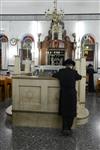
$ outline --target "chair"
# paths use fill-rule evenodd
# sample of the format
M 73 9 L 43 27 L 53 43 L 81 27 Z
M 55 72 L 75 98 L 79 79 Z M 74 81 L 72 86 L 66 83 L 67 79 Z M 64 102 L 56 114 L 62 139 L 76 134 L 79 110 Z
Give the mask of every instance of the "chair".
M 12 81 L 11 77 L 5 77 L 5 97 L 7 98 L 11 98 L 12 96 Z
M 0 75 L 0 99 L 3 100 L 5 99 L 5 82 L 4 77 L 3 79 Z

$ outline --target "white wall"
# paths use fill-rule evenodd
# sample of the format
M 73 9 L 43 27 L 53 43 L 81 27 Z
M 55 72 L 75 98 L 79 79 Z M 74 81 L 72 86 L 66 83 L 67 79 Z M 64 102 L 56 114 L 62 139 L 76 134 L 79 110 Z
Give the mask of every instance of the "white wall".
M 37 44 L 38 38 L 38 33 L 41 33 L 41 40 L 43 40 L 48 33 L 49 28 L 50 26 L 50 22 L 42 21 L 3 21 L 2 23 L 2 27 L 4 30 L 4 34 L 9 38 L 9 42 L 12 37 L 17 38 L 20 40 L 25 36 L 23 35 L 30 34 L 34 37 L 35 41 L 35 56 L 37 60 L 38 54 Z M 77 37 L 77 41 L 79 38 L 81 39 L 83 35 L 89 33 L 93 35 L 96 40 L 97 43 L 100 43 L 100 20 L 93 20 L 95 21 L 89 20 L 91 21 L 65 21 L 65 28 L 67 31 L 68 36 L 73 39 L 72 37 L 72 33 L 76 33 Z M 14 64 L 14 56 L 17 52 L 17 47 L 15 46 L 11 46 L 9 43 L 9 65 L 10 65 Z M 98 58 L 100 58 L 100 44 L 98 44 L 98 49 L 99 53 L 98 54 Z M 98 63 L 98 64 L 100 68 L 100 60 Z

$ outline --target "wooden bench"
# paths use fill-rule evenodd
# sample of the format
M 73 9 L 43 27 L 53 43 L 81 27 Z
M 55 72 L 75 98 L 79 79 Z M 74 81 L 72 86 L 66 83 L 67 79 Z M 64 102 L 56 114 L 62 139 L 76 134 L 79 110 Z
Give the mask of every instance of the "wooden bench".
M 96 95 L 99 96 L 100 94 L 100 78 L 98 78 L 96 82 Z

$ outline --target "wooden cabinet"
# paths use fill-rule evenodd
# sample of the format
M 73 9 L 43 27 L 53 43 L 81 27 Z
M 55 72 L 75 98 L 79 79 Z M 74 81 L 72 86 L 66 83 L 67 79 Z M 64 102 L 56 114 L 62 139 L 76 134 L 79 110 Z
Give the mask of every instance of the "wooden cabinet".
M 68 58 L 72 58 L 74 55 L 75 50 L 74 47 L 74 43 L 69 40 L 50 40 L 46 39 L 42 42 L 41 43 L 40 50 L 40 54 L 38 55 L 40 55 L 39 59 L 40 59 L 39 61 L 40 65 L 62 65 L 64 60 Z M 53 60 L 53 64 L 52 62 Z

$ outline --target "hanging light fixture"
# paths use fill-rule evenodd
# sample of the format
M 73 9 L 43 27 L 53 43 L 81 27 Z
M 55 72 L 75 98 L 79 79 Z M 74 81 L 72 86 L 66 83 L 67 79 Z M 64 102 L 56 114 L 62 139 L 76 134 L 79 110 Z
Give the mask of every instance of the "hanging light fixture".
M 45 11 L 45 16 L 48 18 L 50 18 L 48 19 L 52 21 L 52 31 L 55 32 L 59 32 L 59 26 L 64 16 L 64 14 L 63 10 L 59 9 L 61 10 L 57 10 L 57 0 L 54 0 L 54 6 L 53 10 L 47 9 L 49 10 Z

